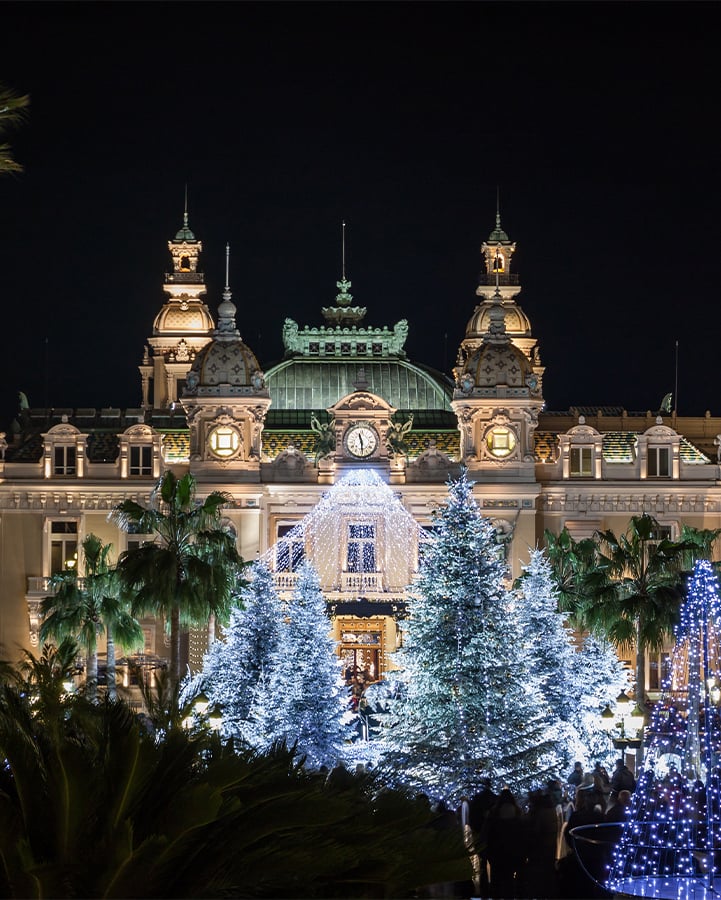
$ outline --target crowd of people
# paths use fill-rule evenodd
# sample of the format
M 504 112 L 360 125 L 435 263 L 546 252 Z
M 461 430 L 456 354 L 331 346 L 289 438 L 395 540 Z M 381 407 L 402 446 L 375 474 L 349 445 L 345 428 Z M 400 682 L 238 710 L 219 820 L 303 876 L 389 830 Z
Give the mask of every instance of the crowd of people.
M 596 898 L 613 896 L 587 873 L 587 867 L 601 866 L 601 861 L 593 858 L 593 842 L 589 854 L 570 833 L 575 827 L 608 823 L 604 832 L 606 852 L 618 837 L 636 785 L 634 775 L 620 758 L 611 776 L 598 761 L 588 772 L 578 761 L 566 778 L 551 779 L 543 786 L 521 797 L 517 796 L 506 786 L 494 793 L 490 779 L 482 779 L 480 791 L 464 799 L 453 818 L 462 828 L 473 867 L 473 896 L 488 898 Z M 431 896 L 460 896 L 457 886 L 443 885 Z M 437 810 L 449 822 L 448 812 L 442 803 Z

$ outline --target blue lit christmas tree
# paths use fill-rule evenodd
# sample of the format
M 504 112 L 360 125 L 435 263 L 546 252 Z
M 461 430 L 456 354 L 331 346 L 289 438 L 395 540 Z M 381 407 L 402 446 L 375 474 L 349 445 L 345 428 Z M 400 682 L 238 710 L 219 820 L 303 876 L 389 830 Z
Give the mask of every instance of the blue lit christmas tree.
M 721 806 L 719 801 L 721 737 L 719 706 L 721 699 L 721 657 L 719 644 L 721 613 L 718 579 L 711 564 L 703 559 L 696 564 L 677 628 L 671 671 L 660 702 L 654 706 L 647 732 L 645 758 L 623 833 L 613 853 L 607 887 L 616 894 L 668 898 L 709 898 L 717 895 L 721 849 Z

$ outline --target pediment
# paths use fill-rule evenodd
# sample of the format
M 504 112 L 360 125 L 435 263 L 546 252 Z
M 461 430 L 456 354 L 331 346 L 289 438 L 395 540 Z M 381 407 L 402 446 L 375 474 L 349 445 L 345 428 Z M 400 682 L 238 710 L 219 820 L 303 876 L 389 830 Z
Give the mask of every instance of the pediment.
M 345 413 L 369 412 L 384 413 L 391 417 L 397 410 L 393 407 L 382 398 L 367 391 L 355 391 L 344 397 L 334 405 L 328 408 L 328 413 L 334 416 Z

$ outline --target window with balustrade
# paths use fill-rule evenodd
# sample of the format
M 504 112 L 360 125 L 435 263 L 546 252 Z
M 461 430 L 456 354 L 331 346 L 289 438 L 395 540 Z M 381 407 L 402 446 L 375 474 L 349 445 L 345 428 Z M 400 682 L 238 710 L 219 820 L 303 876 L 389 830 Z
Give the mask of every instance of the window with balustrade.
M 349 523 L 347 535 L 347 558 L 346 571 L 354 573 L 376 573 L 376 529 L 374 523 Z
M 275 571 L 280 572 L 293 572 L 297 571 L 305 559 L 305 542 L 303 532 L 295 525 L 278 525 L 277 532 L 278 539 L 275 550 Z

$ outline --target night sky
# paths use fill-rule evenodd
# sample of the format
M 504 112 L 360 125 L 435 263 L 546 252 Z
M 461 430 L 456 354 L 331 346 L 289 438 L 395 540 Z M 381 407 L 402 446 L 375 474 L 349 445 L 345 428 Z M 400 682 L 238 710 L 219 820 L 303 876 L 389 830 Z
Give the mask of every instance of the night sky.
M 676 380 L 677 340 L 679 414 L 721 414 L 718 343 L 721 327 L 719 300 L 721 55 L 718 51 L 718 3 L 681 2 L 442 2 L 152 2 L 4 2 L 0 8 L 0 82 L 32 97 L 27 123 L 7 136 L 26 173 L 0 179 L 0 299 L 3 321 L 3 355 L 0 370 L 0 428 L 9 425 L 22 389 L 33 406 L 139 406 L 142 349 L 164 297 L 163 276 L 171 267 L 167 243 L 181 226 L 187 184 L 190 226 L 206 248 L 201 258 L 214 314 L 223 289 L 225 242 L 231 246 L 230 281 L 241 333 L 266 369 L 280 358 L 283 319 L 321 325 L 321 306 L 332 305 L 341 268 L 341 220 L 347 220 L 346 268 L 355 302 L 368 308 L 365 324 L 376 326 L 409 319 L 409 358 L 449 372 L 474 305 L 482 242 L 494 226 L 497 186 L 503 226 L 518 246 L 514 259 L 523 287 L 519 301 L 531 320 L 546 368 L 544 391 L 548 410 L 596 404 L 655 411 Z

